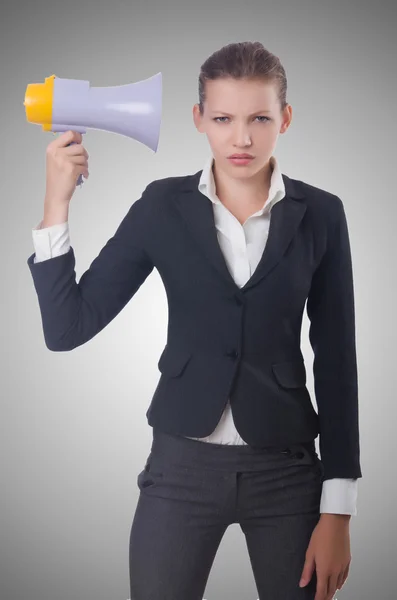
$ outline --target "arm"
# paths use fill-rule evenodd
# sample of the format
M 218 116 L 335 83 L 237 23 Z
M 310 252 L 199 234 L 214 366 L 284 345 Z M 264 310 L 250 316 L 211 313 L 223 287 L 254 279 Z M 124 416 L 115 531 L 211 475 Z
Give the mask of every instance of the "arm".
M 324 480 L 336 478 L 362 478 L 360 463 L 358 409 L 358 392 L 355 335 L 355 320 L 352 263 L 347 223 L 344 208 L 341 200 L 335 196 L 336 200 L 328 228 L 326 247 L 324 255 L 314 274 L 307 302 L 307 313 L 310 320 L 309 338 L 314 354 L 313 368 L 315 393 L 318 410 L 320 429 L 320 449 L 321 459 L 324 465 Z
M 46 345 L 52 351 L 66 351 L 74 349 L 91 339 L 112 321 L 133 296 L 154 268 L 153 264 L 145 250 L 145 241 L 148 235 L 147 220 L 149 211 L 148 202 L 154 181 L 148 185 L 139 199 L 133 203 L 114 234 L 107 242 L 77 283 L 75 269 L 75 259 L 73 247 L 61 255 L 34 263 L 34 254 L 30 256 L 27 262 L 32 275 L 39 302 Z

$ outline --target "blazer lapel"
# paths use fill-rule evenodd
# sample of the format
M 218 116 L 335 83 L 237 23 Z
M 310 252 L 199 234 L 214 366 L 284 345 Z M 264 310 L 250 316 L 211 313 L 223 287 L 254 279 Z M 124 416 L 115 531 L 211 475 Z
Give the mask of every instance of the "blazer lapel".
M 306 210 L 306 204 L 295 200 L 305 198 L 303 194 L 289 177 L 282 174 L 286 193 L 285 197 L 271 208 L 268 238 L 265 248 L 257 267 L 244 286 L 240 288 L 235 282 L 229 271 L 221 249 L 218 240 L 213 211 L 213 205 L 209 198 L 198 190 L 198 185 L 202 170 L 185 178 L 174 197 L 175 204 L 196 242 L 210 263 L 218 272 L 224 280 L 234 291 L 242 292 L 255 285 L 269 273 L 278 263 L 286 251 L 297 230 Z

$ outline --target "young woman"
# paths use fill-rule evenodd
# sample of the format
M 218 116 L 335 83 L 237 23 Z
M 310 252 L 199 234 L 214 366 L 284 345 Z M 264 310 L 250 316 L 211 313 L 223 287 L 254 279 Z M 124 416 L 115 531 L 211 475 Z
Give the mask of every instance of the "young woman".
M 74 276 L 74 256 L 67 233 L 67 210 L 78 174 L 88 174 L 87 153 L 80 143 L 79 135 L 69 132 L 52 143 L 48 153 L 45 215 L 40 228 L 33 231 L 36 253 L 28 261 L 38 295 L 47 346 L 53 350 L 70 350 L 90 340 L 118 314 L 156 266 L 165 284 L 169 306 L 168 339 L 158 364 L 161 376 L 146 416 L 153 429 L 153 443 L 145 465 L 137 480 L 140 494 L 130 533 L 130 572 L 131 600 L 201 600 L 219 544 L 229 524 L 239 523 L 245 537 L 260 600 L 330 600 L 347 578 L 350 562 L 349 519 L 355 512 L 357 478 L 362 477 L 359 455 L 357 380 L 352 270 L 348 230 L 342 201 L 333 194 L 282 174 L 274 152 L 278 136 L 289 128 L 293 110 L 286 100 L 287 78 L 279 59 L 257 42 L 231 43 L 217 51 L 202 65 L 199 80 L 199 102 L 192 110 L 197 131 L 206 134 L 212 152 L 203 169 L 192 175 L 167 178 L 150 183 L 77 285 Z M 313 367 L 318 414 L 314 411 L 306 385 L 306 371 L 300 347 L 301 319 L 306 300 L 314 358 Z M 321 461 L 313 441 L 320 432 Z M 46 236 L 46 247 L 40 247 L 39 231 Z

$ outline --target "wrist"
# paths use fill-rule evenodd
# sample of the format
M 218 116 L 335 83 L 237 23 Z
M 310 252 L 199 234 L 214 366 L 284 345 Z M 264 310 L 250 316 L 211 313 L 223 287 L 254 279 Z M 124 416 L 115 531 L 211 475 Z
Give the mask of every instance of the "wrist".
M 327 513 L 321 513 L 320 515 L 320 519 L 324 521 L 337 522 L 349 524 L 351 517 L 350 513 L 349 514 Z
M 67 221 L 68 219 L 69 206 L 67 205 L 57 204 L 51 203 L 47 200 L 45 200 L 44 207 L 44 214 L 42 223 L 42 227 L 63 223 Z

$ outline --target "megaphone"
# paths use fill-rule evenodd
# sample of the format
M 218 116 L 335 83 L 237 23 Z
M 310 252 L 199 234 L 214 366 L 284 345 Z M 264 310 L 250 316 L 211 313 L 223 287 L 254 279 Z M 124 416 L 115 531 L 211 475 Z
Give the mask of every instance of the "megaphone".
M 87 128 L 114 132 L 137 140 L 157 153 L 160 132 L 162 101 L 162 74 L 160 72 L 150 78 L 130 84 L 108 87 L 90 87 L 90 81 L 60 78 L 55 75 L 45 78 L 45 83 L 33 83 L 27 85 L 24 103 L 27 121 L 36 124 L 41 124 L 44 131 L 61 132 L 72 130 L 85 134 Z M 80 175 L 76 185 L 82 184 L 82 176 Z

